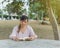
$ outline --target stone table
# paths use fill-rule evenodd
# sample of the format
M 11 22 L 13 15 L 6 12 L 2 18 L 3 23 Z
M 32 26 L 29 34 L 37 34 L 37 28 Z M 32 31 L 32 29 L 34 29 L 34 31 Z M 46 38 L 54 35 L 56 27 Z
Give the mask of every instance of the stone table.
M 8 39 L 4 39 L 6 40 L 0 40 L 0 48 L 60 48 L 60 41 L 53 40 L 41 39 L 37 39 L 33 41 L 15 41 Z

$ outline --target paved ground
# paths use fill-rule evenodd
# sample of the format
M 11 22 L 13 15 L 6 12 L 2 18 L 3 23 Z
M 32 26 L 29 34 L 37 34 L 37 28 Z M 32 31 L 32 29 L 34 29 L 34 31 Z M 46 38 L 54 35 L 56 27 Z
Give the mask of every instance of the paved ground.
M 33 41 L 15 41 L 7 39 L 5 40 L 0 40 L 0 48 L 60 48 L 60 41 L 50 40 L 41 39 L 37 39 Z

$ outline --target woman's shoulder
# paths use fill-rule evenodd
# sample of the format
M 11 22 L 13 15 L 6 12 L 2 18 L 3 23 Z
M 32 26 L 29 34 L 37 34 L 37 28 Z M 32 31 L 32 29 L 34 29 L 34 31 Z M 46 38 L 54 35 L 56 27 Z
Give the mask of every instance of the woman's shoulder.
M 13 28 L 17 29 L 18 27 L 18 25 L 14 26 Z
M 29 25 L 27 26 L 28 28 L 29 29 L 33 28 Z

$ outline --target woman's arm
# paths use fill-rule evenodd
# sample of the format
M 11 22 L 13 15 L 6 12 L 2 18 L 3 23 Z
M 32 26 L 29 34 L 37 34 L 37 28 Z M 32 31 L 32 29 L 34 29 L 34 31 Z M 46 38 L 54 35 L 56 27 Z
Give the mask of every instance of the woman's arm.
M 15 37 L 17 36 L 12 36 L 12 38 L 11 39 L 15 41 L 23 41 L 23 39 L 21 38 Z
M 25 39 L 28 40 L 33 40 L 37 38 L 37 36 L 34 31 L 32 27 L 30 25 L 29 30 L 29 37 Z
M 15 26 L 12 31 L 12 32 L 9 37 L 11 39 L 16 40 L 17 38 L 17 26 Z

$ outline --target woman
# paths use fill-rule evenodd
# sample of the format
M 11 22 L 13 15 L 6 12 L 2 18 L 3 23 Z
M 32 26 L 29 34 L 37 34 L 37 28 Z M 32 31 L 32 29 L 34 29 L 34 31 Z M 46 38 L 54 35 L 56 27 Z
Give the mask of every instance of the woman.
M 28 40 L 29 41 L 33 40 L 37 38 L 37 36 L 34 32 L 31 26 L 28 25 L 28 17 L 24 15 L 23 14 L 20 18 L 20 24 L 19 25 L 14 27 L 12 32 L 10 36 L 9 37 L 9 38 L 17 41 L 18 39 L 18 41 L 20 40 L 24 41 L 22 40 Z

